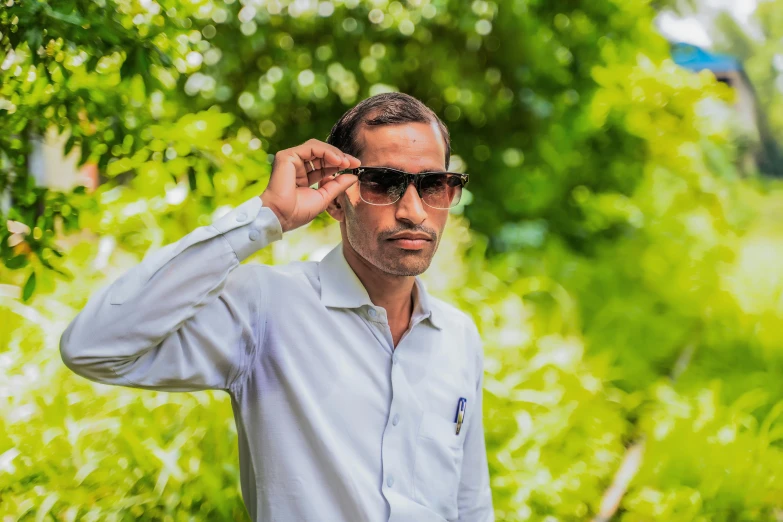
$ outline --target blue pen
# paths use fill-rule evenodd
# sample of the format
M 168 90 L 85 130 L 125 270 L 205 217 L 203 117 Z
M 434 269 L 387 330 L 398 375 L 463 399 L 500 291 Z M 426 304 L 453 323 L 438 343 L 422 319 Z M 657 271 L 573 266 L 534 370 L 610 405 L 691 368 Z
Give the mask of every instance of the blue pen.
M 457 409 L 455 417 L 456 427 L 456 435 L 458 435 L 460 431 L 463 422 L 466 409 L 466 405 L 467 399 L 460 397 L 458 401 Z

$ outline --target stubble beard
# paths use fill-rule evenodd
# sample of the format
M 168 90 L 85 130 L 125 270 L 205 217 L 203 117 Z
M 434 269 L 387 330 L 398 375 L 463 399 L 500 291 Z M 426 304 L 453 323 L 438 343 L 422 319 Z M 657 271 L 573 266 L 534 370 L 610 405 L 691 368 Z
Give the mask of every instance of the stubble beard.
M 369 263 L 386 274 L 397 276 L 418 276 L 428 269 L 437 250 L 440 239 L 440 235 L 431 243 L 431 247 L 415 251 L 406 251 L 395 246 L 387 239 L 383 239 L 366 233 L 365 228 L 361 225 L 349 204 L 345 212 L 345 225 L 348 242 L 352 249 Z

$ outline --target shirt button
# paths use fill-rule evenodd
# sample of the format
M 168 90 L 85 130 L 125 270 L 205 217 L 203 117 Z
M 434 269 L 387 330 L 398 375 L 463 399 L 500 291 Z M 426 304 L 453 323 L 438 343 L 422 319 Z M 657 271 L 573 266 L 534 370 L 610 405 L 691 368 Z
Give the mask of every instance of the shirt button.
M 395 414 L 392 421 L 392 423 L 395 427 L 398 424 L 399 420 L 399 415 L 397 414 Z
M 246 220 L 247 216 L 244 212 L 240 213 L 236 216 L 236 221 L 240 222 L 244 222 L 242 221 Z
M 394 479 L 393 476 L 389 475 L 387 478 L 387 485 L 388 487 L 392 487 L 394 483 Z
M 369 313 L 370 317 L 374 317 L 373 318 L 377 316 L 377 313 L 375 309 L 374 308 L 370 308 L 368 311 L 368 315 Z
M 393 353 L 392 360 L 393 364 L 396 364 L 398 360 L 398 357 L 396 353 L 394 355 Z
M 251 230 L 249 234 L 249 238 L 252 242 L 253 241 L 257 240 L 259 236 L 259 232 L 256 230 Z

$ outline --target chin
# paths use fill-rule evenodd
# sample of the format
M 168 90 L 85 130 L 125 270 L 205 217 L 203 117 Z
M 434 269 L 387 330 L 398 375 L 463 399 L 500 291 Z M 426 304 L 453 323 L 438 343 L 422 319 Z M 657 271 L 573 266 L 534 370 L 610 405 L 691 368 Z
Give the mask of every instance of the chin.
M 428 266 L 416 265 L 411 265 L 400 264 L 392 266 L 385 266 L 377 267 L 384 272 L 391 275 L 403 277 L 408 276 L 417 276 L 423 273 L 427 270 Z
M 375 258 L 377 262 L 375 263 L 378 268 L 387 273 L 399 276 L 416 276 L 421 274 L 427 270 L 431 263 L 434 253 L 431 249 L 413 250 L 395 249 L 395 252 L 379 252 Z
M 347 239 L 353 250 L 367 262 L 384 273 L 396 276 L 417 276 L 426 271 L 429 267 L 437 249 L 437 242 L 428 245 L 424 248 L 418 249 L 405 249 L 391 244 L 386 240 L 376 240 L 376 242 L 368 242 L 366 238 L 355 238 L 349 234 Z

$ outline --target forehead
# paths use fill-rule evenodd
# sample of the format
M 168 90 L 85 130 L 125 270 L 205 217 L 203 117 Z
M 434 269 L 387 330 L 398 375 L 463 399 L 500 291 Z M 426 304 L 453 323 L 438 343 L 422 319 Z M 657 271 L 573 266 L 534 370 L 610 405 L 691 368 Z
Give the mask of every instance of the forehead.
M 436 123 L 416 123 L 391 124 L 375 126 L 361 125 L 359 132 L 359 139 L 362 146 L 360 157 L 363 165 L 393 167 L 410 172 L 418 172 L 428 170 L 445 170 L 445 145 L 443 137 Z

